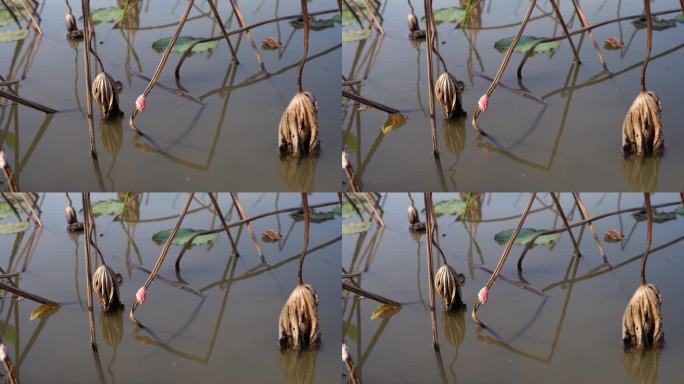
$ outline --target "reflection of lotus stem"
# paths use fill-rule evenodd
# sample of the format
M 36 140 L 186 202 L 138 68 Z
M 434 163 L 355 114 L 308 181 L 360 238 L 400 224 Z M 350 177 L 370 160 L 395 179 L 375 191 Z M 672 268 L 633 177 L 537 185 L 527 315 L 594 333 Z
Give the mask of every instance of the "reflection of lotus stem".
M 186 200 L 177 220 L 163 247 L 159 256 L 151 272 L 145 282 L 142 288 L 144 293 L 154 280 L 160 268 L 181 225 L 191 203 L 194 195 L 194 193 L 188 193 Z M 143 327 L 142 323 L 136 318 L 134 313 L 139 304 L 139 300 L 134 300 L 129 315 L 130 320 L 140 327 Z

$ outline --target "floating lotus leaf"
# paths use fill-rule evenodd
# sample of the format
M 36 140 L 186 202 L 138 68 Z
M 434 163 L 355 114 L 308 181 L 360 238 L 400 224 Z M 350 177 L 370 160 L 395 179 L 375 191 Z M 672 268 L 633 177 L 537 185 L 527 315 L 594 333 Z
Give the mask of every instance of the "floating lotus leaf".
M 684 14 L 680 14 L 676 16 L 675 16 L 674 20 L 675 20 L 680 23 L 684 23 Z
M 204 230 L 198 230 L 190 228 L 179 228 L 172 242 L 175 245 L 184 245 L 193 236 L 197 233 L 206 231 Z M 192 245 L 205 245 L 217 240 L 217 236 L 216 232 L 211 234 L 199 235 L 192 240 Z M 166 229 L 155 233 L 152 237 L 153 241 L 158 244 L 162 244 L 166 242 L 172 231 L 172 229 Z
M 92 203 L 91 206 L 92 213 L 95 217 L 102 216 L 114 215 L 119 213 L 123 209 L 124 205 L 123 201 L 116 199 L 109 199 L 107 200 L 103 200 Z M 82 208 L 80 212 L 83 212 Z
M 5 9 L 1 9 L 3 10 L 0 10 L 0 26 L 3 26 L 11 23 L 15 21 L 14 20 L 11 15 L 10 12 Z
M 525 245 L 535 236 L 540 233 L 546 232 L 548 230 L 539 230 L 531 228 L 522 228 L 519 233 L 514 242 L 514 244 L 521 245 Z M 543 235 L 536 238 L 533 245 L 549 245 L 555 243 L 559 237 L 559 233 Z M 495 234 L 494 240 L 500 244 L 504 244 L 508 242 L 514 231 L 514 229 L 508 229 Z
M 673 19 L 661 19 L 654 17 L 653 20 L 653 29 L 657 31 L 661 31 L 667 29 L 675 27 L 678 20 L 677 18 Z M 638 29 L 642 29 L 647 27 L 647 22 L 645 17 L 643 17 L 632 21 L 632 24 Z M 679 22 L 684 22 L 683 20 Z
M 316 31 L 332 27 L 334 26 L 336 21 L 334 17 L 327 19 L 318 19 L 314 17 L 309 17 L 309 25 L 310 29 Z M 297 29 L 303 28 L 304 24 L 303 22 L 303 18 L 300 17 L 289 22 L 291 26 Z
M 401 309 L 401 305 L 397 303 L 387 303 L 379 306 L 372 312 L 371 316 L 371 320 L 374 320 L 384 315 L 393 314 Z
M 107 23 L 117 22 L 123 17 L 124 13 L 123 9 L 115 6 L 112 7 L 100 8 L 91 11 L 91 19 L 94 24 Z M 82 16 L 80 19 L 83 20 Z
M 19 29 L 13 30 L 8 31 L 0 32 L 0 43 L 5 42 L 11 42 L 25 39 L 29 33 L 28 29 Z
M 456 199 L 449 200 L 445 200 L 434 203 L 434 211 L 436 216 L 438 217 L 446 215 L 452 215 L 463 214 L 465 210 L 466 206 L 466 202 L 462 200 Z M 424 208 L 421 212 L 425 212 Z
M 174 45 L 171 51 L 178 53 L 184 53 L 190 45 L 199 40 L 204 38 L 189 36 L 179 36 Z M 204 53 L 217 48 L 217 41 L 211 41 L 196 44 L 191 51 L 193 53 Z M 155 51 L 162 52 L 167 47 L 172 37 L 164 37 L 153 42 L 152 47 Z
M 344 201 L 341 207 L 338 205 L 334 210 L 333 208 L 332 212 L 339 216 L 341 216 L 344 218 L 350 217 L 356 215 L 356 211 L 354 209 L 352 205 L 349 201 Z
M 353 221 L 351 222 L 347 222 L 342 225 L 342 234 L 352 234 L 364 232 L 368 231 L 372 227 L 372 223 L 368 221 L 363 222 L 357 221 Z
M 364 40 L 371 36 L 371 29 L 353 29 L 342 32 L 342 42 L 351 42 L 355 41 Z
M 663 223 L 668 221 L 677 219 L 677 211 L 667 212 L 662 212 L 654 209 L 653 216 L 653 223 Z M 643 221 L 647 220 L 646 210 L 641 210 L 632 214 L 632 217 L 637 221 Z
M 312 223 L 319 223 L 335 219 L 335 214 L 334 210 L 328 211 L 318 211 L 314 209 L 310 209 L 310 219 Z M 301 209 L 290 214 L 291 218 L 296 221 L 300 221 L 304 219 L 304 215 Z
M 14 215 L 14 212 L 8 203 L 4 202 L 3 202 L 1 203 L 0 204 L 0 219 L 3 219 L 8 217 Z M 15 206 L 19 211 L 19 205 L 24 206 L 25 208 L 26 204 L 22 201 L 18 202 L 12 202 L 16 205 Z
M 23 232 L 27 230 L 30 226 L 29 222 L 25 221 L 17 221 L 9 223 L 0 224 L 0 235 L 9 234 L 13 234 Z
M 522 53 L 527 52 L 536 42 L 546 39 L 532 36 L 521 36 L 519 41 L 514 50 L 515 52 Z M 540 53 L 549 52 L 558 49 L 560 45 L 560 41 L 556 41 L 552 42 L 539 43 L 534 49 L 534 53 Z M 495 42 L 494 48 L 502 52 L 507 50 L 511 45 L 513 43 L 514 37 L 508 37 Z
M 433 10 L 433 14 L 434 22 L 438 25 L 444 23 L 453 23 L 458 22 L 463 20 L 466 14 L 465 9 L 457 7 L 448 7 L 444 8 Z M 425 21 L 425 15 L 420 19 Z

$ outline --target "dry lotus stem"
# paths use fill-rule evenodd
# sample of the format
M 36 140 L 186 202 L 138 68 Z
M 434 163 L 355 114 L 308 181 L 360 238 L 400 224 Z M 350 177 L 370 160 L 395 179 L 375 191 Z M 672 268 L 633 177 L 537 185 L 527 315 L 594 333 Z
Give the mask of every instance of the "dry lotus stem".
M 639 94 L 632 104 L 623 122 L 622 131 L 622 149 L 624 154 L 642 156 L 662 153 L 664 146 L 664 142 L 660 114 L 662 106 L 657 96 L 654 92 L 648 91 Z
M 92 84 L 92 94 L 99 108 L 102 118 L 107 119 L 112 116 L 118 115 L 120 112 L 119 107 L 118 94 L 114 80 L 107 74 L 103 72 L 97 75 Z
M 461 296 L 460 281 L 458 274 L 450 265 L 442 265 L 437 271 L 435 275 L 435 288 L 441 299 L 445 311 L 449 311 L 460 308 L 463 304 Z
M 290 102 L 282 116 L 279 124 L 278 143 L 279 152 L 281 156 L 292 155 L 292 156 L 313 155 L 317 154 L 320 149 L 317 118 L 318 105 L 313 95 L 307 91 L 297 92 Z
M 463 113 L 460 91 L 457 84 L 457 80 L 449 72 L 443 72 L 438 78 L 435 84 L 435 95 L 441 106 L 446 118 L 450 118 L 458 116 Z
M 654 284 L 641 284 L 630 300 L 623 315 L 622 326 L 622 339 L 624 349 L 636 348 L 641 349 L 653 347 L 657 348 L 661 347 L 664 341 L 664 335 L 662 323 L 661 304 L 662 299 L 659 291 Z
M 102 265 L 97 268 L 93 275 L 93 289 L 99 300 L 103 311 L 107 312 L 111 310 L 119 308 L 121 304 L 119 298 L 118 284 L 115 273 L 107 265 Z
M 281 348 L 286 348 L 291 347 L 297 350 L 307 346 L 312 347 L 317 346 L 320 338 L 317 309 L 318 303 L 318 297 L 313 287 L 308 284 L 299 284 L 293 290 L 285 304 L 281 312 L 279 320 L 279 340 Z

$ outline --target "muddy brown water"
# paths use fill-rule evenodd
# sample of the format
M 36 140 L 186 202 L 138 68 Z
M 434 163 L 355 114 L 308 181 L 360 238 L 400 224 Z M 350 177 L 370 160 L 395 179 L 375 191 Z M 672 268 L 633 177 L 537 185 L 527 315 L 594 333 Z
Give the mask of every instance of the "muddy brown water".
M 482 222 L 464 224 L 451 215 L 439 218 L 439 241 L 450 265 L 467 278 L 462 290 L 467 309 L 445 316 L 437 298 L 437 329 L 441 355 L 441 362 L 432 347 L 424 235 L 414 239 L 407 230 L 406 209 L 410 200 L 404 192 L 383 197 L 385 230 L 375 227 L 362 235 L 343 235 L 343 267 L 352 272 L 362 272 L 361 287 L 401 303 L 403 308 L 392 315 L 369 320 L 377 302 L 353 299 L 345 293 L 343 304 L 343 335 L 357 364 L 364 383 L 480 383 L 503 382 L 545 383 L 552 382 L 668 383 L 681 381 L 681 358 L 684 354 L 684 312 L 679 299 L 684 292 L 681 284 L 684 244 L 683 217 L 654 226 L 654 251 L 648 260 L 647 279 L 658 286 L 663 297 L 663 317 L 667 345 L 659 352 L 647 352 L 642 356 L 622 353 L 620 336 L 622 313 L 638 285 L 640 257 L 645 247 L 646 225 L 627 214 L 599 220 L 596 225 L 612 269 L 604 266 L 588 228 L 575 229 L 583 257 L 574 259 L 570 238 L 565 234 L 552 246 L 537 246 L 530 251 L 524 262 L 522 276 L 532 286 L 544 291 L 546 298 L 506 283 L 500 278 L 489 291 L 489 301 L 480 307 L 477 315 L 494 331 L 480 330 L 469 316 L 477 293 L 491 275 L 477 265 L 493 270 L 504 246 L 494 242 L 494 234 L 515 227 L 518 219 L 493 220 L 521 214 L 529 194 L 486 194 L 481 201 L 481 208 L 472 218 Z M 581 194 L 592 216 L 624 208 L 639 207 L 642 203 L 642 194 Z M 530 214 L 525 226 L 540 229 L 557 228 L 563 224 L 554 213 L 546 209 Z M 514 280 L 520 279 L 515 264 L 523 247 L 515 245 L 502 274 Z M 603 232 L 611 229 L 622 230 L 626 238 L 620 243 L 603 242 Z M 654 195 L 654 204 L 680 201 L 677 194 Z M 455 198 L 458 194 L 439 194 L 434 195 L 434 202 Z M 570 194 L 563 194 L 561 201 L 567 212 L 572 205 Z M 418 210 L 423 208 L 422 194 L 413 194 Z M 548 195 L 539 195 L 546 204 L 553 204 Z M 579 215 L 576 209 L 568 215 L 577 220 Z M 674 207 L 661 209 L 669 213 Z M 532 209 L 541 208 L 536 202 Z
M 437 134 L 441 163 L 436 163 L 432 155 L 428 100 L 425 43 L 415 44 L 409 40 L 406 18 L 410 10 L 407 1 L 385 1 L 380 9 L 384 18 L 385 37 L 374 33 L 364 41 L 343 44 L 343 75 L 362 82 L 356 88 L 364 96 L 400 110 L 408 119 L 403 126 L 384 135 L 380 132 L 388 114 L 376 110 L 354 111 L 352 103 L 345 100 L 343 110 L 343 141 L 365 190 L 385 191 L 428 190 L 522 191 L 539 190 L 609 191 L 678 190 L 684 189 L 679 167 L 684 161 L 684 132 L 680 128 L 684 113 L 678 106 L 684 101 L 681 91 L 684 79 L 679 73 L 684 69 L 684 24 L 676 23 L 676 27 L 654 32 L 653 57 L 648 67 L 647 86 L 658 94 L 663 104 L 662 118 L 667 150 L 662 159 L 624 162 L 620 151 L 621 127 L 625 114 L 639 91 L 640 64 L 645 54 L 645 29 L 637 30 L 629 20 L 595 29 L 595 34 L 612 75 L 601 74 L 602 68 L 588 36 L 574 36 L 575 44 L 580 47 L 581 67 L 572 66 L 572 52 L 567 42 L 561 42 L 560 48 L 551 54 L 538 54 L 529 59 L 524 69 L 523 86 L 544 100 L 546 107 L 499 87 L 490 99 L 489 110 L 478 118 L 479 125 L 495 139 L 482 138 L 471 128 L 470 119 L 478 100 L 491 83 L 476 73 L 494 76 L 504 55 L 493 47 L 497 40 L 515 35 L 518 26 L 500 27 L 521 22 L 529 3 L 482 1 L 465 31 L 444 23 L 438 27 L 438 47 L 451 73 L 464 83 L 463 104 L 468 114 L 468 118 L 445 123 L 437 103 Z M 642 2 L 582 2 L 591 23 L 642 13 Z M 561 35 L 563 30 L 550 17 L 541 17 L 530 22 L 524 35 L 544 37 Z M 515 53 L 502 79 L 504 83 L 518 88 L 516 69 L 523 55 Z M 581 27 L 570 2 L 563 2 L 560 9 L 573 30 Z M 611 36 L 624 40 L 624 49 L 613 51 L 603 49 L 603 41 Z M 652 4 L 653 12 L 680 8 L 678 1 L 658 1 Z M 549 2 L 540 2 L 532 17 L 553 12 Z M 434 9 L 467 3 L 435 0 Z M 422 2 L 412 0 L 412 4 L 419 19 L 424 15 Z M 675 13 L 660 18 L 674 19 Z M 352 24 L 343 30 L 359 28 Z
M 96 25 L 97 42 L 96 48 L 109 74 L 124 84 L 119 98 L 124 114 L 123 119 L 101 122 L 96 104 L 94 125 L 99 158 L 98 169 L 90 157 L 85 109 L 83 49 L 81 44 L 72 44 L 65 39 L 64 16 L 67 10 L 63 1 L 42 1 L 39 10 L 45 35 L 37 36 L 32 32 L 24 41 L 0 44 L 0 72 L 5 78 L 21 80 L 17 90 L 21 96 L 58 110 L 57 114 L 49 116 L 22 106 L 0 104 L 0 143 L 17 175 L 20 189 L 34 191 L 74 190 L 139 191 L 161 190 L 172 191 L 202 190 L 265 191 L 338 191 L 339 135 L 341 49 L 339 25 L 310 33 L 309 60 L 304 68 L 303 87 L 313 92 L 319 103 L 319 122 L 323 153 L 318 159 L 280 161 L 276 155 L 278 121 L 296 90 L 296 68 L 302 56 L 303 33 L 284 20 L 255 28 L 253 34 L 271 77 L 262 74 L 246 34 L 232 37 L 233 44 L 238 46 L 239 66 L 231 66 L 229 49 L 222 40 L 212 53 L 194 54 L 184 62 L 178 83 L 174 77 L 174 68 L 181 55 L 172 53 L 156 87 L 148 98 L 147 107 L 136 119 L 137 126 L 151 137 L 151 141 L 135 137 L 127 125 L 135 100 L 148 83 L 140 75 L 151 77 L 162 55 L 151 48 L 155 40 L 172 35 L 186 3 L 181 1 L 151 0 L 133 8 L 127 29 L 112 29 L 112 23 Z M 269 0 L 239 3 L 248 24 L 283 16 L 299 14 L 299 2 Z M 193 11 L 181 34 L 201 37 L 220 35 L 218 26 L 202 15 L 210 10 L 206 2 L 197 2 Z M 278 51 L 261 50 L 261 39 L 274 36 L 284 43 Z M 335 9 L 336 3 L 330 0 L 317 0 L 309 3 L 310 12 Z M 219 11 L 231 30 L 237 28 L 237 19 L 226 20 L 231 13 L 228 2 L 220 2 Z M 199 104 L 162 89 L 161 85 L 182 89 L 200 100 Z M 111 0 L 91 1 L 91 9 L 113 6 L 118 2 Z M 81 17 L 80 4 L 72 4 L 76 18 Z M 317 17 L 331 19 L 333 13 Z M 17 28 L 9 24 L 2 31 Z
M 267 262 L 275 267 L 269 270 L 259 269 L 260 261 L 246 228 L 235 228 L 232 232 L 238 242 L 240 258 L 232 258 L 227 238 L 223 235 L 210 245 L 192 247 L 183 258 L 180 276 L 188 285 L 201 291 L 203 298 L 171 286 L 157 279 L 148 290 L 146 302 L 135 313 L 147 328 L 139 330 L 127 317 L 137 289 L 145 282 L 147 274 L 134 266 L 141 264 L 150 271 L 161 249 L 152 239 L 154 232 L 173 227 L 175 219 L 156 219 L 177 215 L 185 198 L 184 194 L 145 194 L 139 202 L 139 208 L 129 211 L 130 223 L 112 222 L 112 215 L 97 218 L 98 244 L 109 266 L 124 276 L 120 292 L 126 308 L 118 314 L 102 316 L 96 298 L 95 325 L 100 361 L 97 365 L 90 350 L 82 235 L 72 239 L 65 232 L 64 208 L 67 202 L 63 194 L 48 194 L 40 198 L 45 228 L 41 230 L 32 228 L 20 235 L 0 235 L 0 247 L 4 252 L 3 269 L 21 274 L 16 281 L 20 288 L 62 303 L 59 310 L 47 318 L 29 320 L 31 313 L 39 305 L 27 300 L 18 302 L 6 293 L 0 301 L 0 323 L 3 340 L 20 382 L 49 382 L 61 377 L 75 383 L 223 382 L 298 383 L 331 382 L 325 378 L 339 377 L 340 297 L 339 273 L 341 245 L 338 218 L 311 226 L 310 248 L 321 247 L 307 256 L 303 271 L 304 280 L 314 286 L 320 297 L 319 313 L 323 344 L 317 352 L 280 353 L 277 343 L 277 323 L 281 308 L 295 284 L 296 258 L 302 247 L 303 223 L 293 221 L 287 213 L 258 220 L 253 223 L 258 236 L 266 229 L 277 229 L 287 236 L 280 244 L 261 242 Z M 277 203 L 275 194 L 239 194 L 245 209 L 251 215 L 300 205 L 300 194 L 280 194 Z M 205 229 L 221 227 L 218 219 L 211 213 L 194 202 L 182 227 Z M 175 281 L 174 260 L 181 246 L 173 246 L 158 275 Z M 310 204 L 336 201 L 336 194 L 312 194 Z M 225 214 L 231 205 L 227 194 L 220 194 L 219 199 Z M 107 194 L 93 194 L 93 202 L 117 196 Z M 207 195 L 197 194 L 202 204 L 210 204 Z M 78 211 L 81 207 L 79 194 L 72 194 Z M 237 213 L 233 209 L 229 215 L 236 221 Z

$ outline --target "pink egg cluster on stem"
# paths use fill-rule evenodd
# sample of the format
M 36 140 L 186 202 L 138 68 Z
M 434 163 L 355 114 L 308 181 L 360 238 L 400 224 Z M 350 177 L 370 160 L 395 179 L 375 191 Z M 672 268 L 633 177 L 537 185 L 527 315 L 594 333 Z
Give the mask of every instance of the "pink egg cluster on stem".
M 136 299 L 139 304 L 143 304 L 145 302 L 146 294 L 146 289 L 145 287 L 141 287 L 137 292 L 136 295 Z
M 478 298 L 480 302 L 481 303 L 485 305 L 488 299 L 488 291 L 487 287 L 483 287 L 479 292 L 478 294 Z
M 146 99 L 144 94 L 141 94 L 136 100 L 135 104 L 138 111 L 141 112 L 145 109 Z
M 487 95 L 485 94 L 479 99 L 478 104 L 479 109 L 483 112 L 486 112 L 488 108 L 489 100 Z

